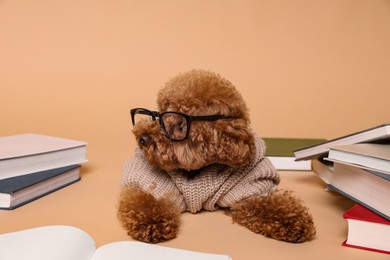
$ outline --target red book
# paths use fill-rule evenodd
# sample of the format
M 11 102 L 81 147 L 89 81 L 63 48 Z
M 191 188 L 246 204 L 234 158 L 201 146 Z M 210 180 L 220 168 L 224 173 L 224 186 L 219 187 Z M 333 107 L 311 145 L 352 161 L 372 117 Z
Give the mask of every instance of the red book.
M 345 246 L 379 252 L 383 253 L 390 254 L 390 221 L 380 216 L 368 209 L 364 207 L 359 204 L 357 204 L 347 211 L 343 216 L 348 222 L 348 233 L 347 240 L 342 244 Z

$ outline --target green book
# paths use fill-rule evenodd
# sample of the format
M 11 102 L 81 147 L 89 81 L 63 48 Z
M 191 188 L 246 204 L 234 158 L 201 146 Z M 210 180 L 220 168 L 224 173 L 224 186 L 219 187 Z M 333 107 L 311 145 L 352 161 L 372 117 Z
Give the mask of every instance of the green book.
M 297 138 L 263 138 L 267 147 L 266 151 L 265 156 L 269 158 L 277 170 L 312 170 L 311 164 L 311 160 L 296 161 L 295 159 L 294 150 L 310 146 L 316 145 L 322 143 L 326 141 L 325 139 Z

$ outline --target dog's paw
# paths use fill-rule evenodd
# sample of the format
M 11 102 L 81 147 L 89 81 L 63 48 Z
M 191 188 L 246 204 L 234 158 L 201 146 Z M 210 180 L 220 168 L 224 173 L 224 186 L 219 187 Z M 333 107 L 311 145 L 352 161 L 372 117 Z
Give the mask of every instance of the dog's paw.
M 283 241 L 295 243 L 299 243 L 315 239 L 316 231 L 312 217 L 308 210 L 301 201 L 291 196 L 290 192 L 275 192 L 267 196 L 260 196 L 252 197 L 236 203 L 232 207 L 230 213 L 232 215 L 233 221 L 245 226 L 254 232 L 259 233 L 272 238 Z
M 128 234 L 135 239 L 139 240 L 143 242 L 152 243 L 157 243 L 174 238 L 176 237 L 177 233 L 177 225 L 171 221 L 167 219 L 160 219 L 155 222 L 151 218 L 151 221 L 139 222 L 133 224 L 128 231 Z
M 135 239 L 145 242 L 152 243 L 156 243 L 171 239 L 176 237 L 179 227 L 179 222 L 180 210 L 167 200 L 165 199 L 156 199 L 151 194 L 141 190 L 140 188 L 130 186 L 122 189 L 118 210 L 118 218 L 129 235 Z

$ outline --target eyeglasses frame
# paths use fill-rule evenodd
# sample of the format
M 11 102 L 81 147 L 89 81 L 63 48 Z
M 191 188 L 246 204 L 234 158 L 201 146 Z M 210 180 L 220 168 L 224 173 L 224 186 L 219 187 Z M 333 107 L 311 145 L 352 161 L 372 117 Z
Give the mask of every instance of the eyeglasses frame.
M 131 118 L 133 126 L 135 125 L 135 119 L 134 119 L 136 114 L 140 114 L 147 115 L 151 116 L 153 121 L 156 121 L 156 118 L 159 118 L 159 123 L 162 130 L 165 136 L 170 140 L 176 142 L 182 141 L 188 138 L 190 132 L 190 128 L 192 121 L 215 121 L 221 119 L 237 119 L 238 117 L 231 116 L 217 115 L 197 116 L 193 116 L 178 112 L 172 111 L 168 111 L 161 113 L 157 111 L 153 111 L 143 108 L 134 108 L 130 110 Z M 185 137 L 182 139 L 173 139 L 167 132 L 165 128 L 165 125 L 162 119 L 164 115 L 165 114 L 169 114 L 167 113 L 176 114 L 182 116 L 186 119 L 187 123 L 187 131 Z

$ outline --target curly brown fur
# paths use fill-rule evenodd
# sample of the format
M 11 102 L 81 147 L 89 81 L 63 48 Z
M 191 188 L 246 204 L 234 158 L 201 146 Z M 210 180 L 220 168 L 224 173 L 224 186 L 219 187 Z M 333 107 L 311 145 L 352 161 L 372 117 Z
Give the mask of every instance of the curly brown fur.
M 123 226 L 128 232 L 129 235 L 138 240 L 150 243 L 156 243 L 174 238 L 177 234 L 180 222 L 179 218 L 180 214 L 180 210 L 173 205 L 166 199 L 156 199 L 150 194 L 135 186 L 129 186 L 121 190 L 118 211 L 118 217 Z
M 236 119 L 224 119 L 213 122 L 201 121 L 192 122 L 189 138 L 181 142 L 173 142 L 165 138 L 157 121 L 139 123 L 134 127 L 133 131 L 139 144 L 142 136 L 150 138 L 148 145 L 139 145 L 143 150 L 146 157 L 151 164 L 167 170 L 179 169 L 194 170 L 216 163 L 222 164 L 234 167 L 239 167 L 249 162 L 249 158 L 254 154 L 255 146 L 253 136 L 249 128 L 249 118 L 246 105 L 242 97 L 230 82 L 215 74 L 210 72 L 194 70 L 188 73 L 180 75 L 169 81 L 159 93 L 157 102 L 160 112 L 172 111 L 179 112 L 194 116 L 201 115 L 222 115 L 236 117 Z
M 316 232 L 313 220 L 311 215 L 301 201 L 291 195 L 291 192 L 285 191 L 276 191 L 267 196 L 257 196 L 245 199 L 234 204 L 231 208 L 229 214 L 231 214 L 233 221 L 238 223 L 257 233 L 282 241 L 298 243 L 311 240 L 315 237 Z
M 165 85 L 158 94 L 157 102 L 159 111 L 177 111 L 193 115 L 208 115 L 217 114 L 235 116 L 243 119 L 249 123 L 249 119 L 248 110 L 244 101 L 241 95 L 235 88 L 232 83 L 217 74 L 208 71 L 200 70 L 192 70 L 190 72 L 178 75 L 165 84 Z

